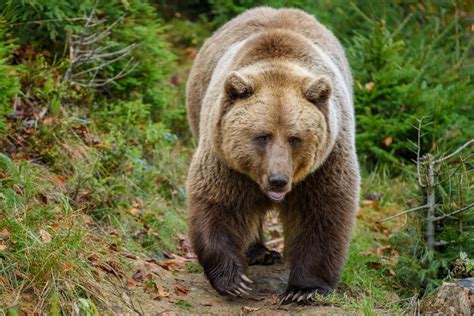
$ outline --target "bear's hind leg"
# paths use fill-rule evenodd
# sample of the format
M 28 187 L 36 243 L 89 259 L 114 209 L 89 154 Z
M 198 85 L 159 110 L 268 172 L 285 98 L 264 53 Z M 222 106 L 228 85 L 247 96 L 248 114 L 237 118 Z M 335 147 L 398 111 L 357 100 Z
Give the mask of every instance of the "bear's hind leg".
M 258 235 L 257 240 L 252 243 L 246 251 L 245 255 L 246 255 L 248 265 L 271 265 L 277 263 L 282 263 L 282 257 L 280 253 L 276 251 L 271 250 L 266 247 L 263 238 L 263 225 L 262 220 L 259 227 L 259 231 Z

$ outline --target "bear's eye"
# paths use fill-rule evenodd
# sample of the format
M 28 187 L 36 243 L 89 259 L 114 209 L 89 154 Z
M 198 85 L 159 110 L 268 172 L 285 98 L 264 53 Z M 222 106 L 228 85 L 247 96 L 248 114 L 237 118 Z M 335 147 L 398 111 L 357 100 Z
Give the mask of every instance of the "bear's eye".
M 263 146 L 267 144 L 271 141 L 271 135 L 269 134 L 262 134 L 264 135 L 260 135 L 254 138 L 255 143 L 256 143 L 261 146 Z
M 290 144 L 290 145 L 294 146 L 298 146 L 302 142 L 301 138 L 300 138 L 296 136 L 291 136 L 291 138 L 290 136 L 288 140 Z

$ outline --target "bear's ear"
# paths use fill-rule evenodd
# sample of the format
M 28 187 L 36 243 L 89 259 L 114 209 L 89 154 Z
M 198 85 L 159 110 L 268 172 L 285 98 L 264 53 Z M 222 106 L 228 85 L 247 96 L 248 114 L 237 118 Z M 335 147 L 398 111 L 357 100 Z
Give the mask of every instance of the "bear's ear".
M 238 72 L 233 71 L 227 78 L 224 86 L 225 92 L 230 99 L 244 98 L 249 96 L 253 93 L 254 89 L 254 85 L 251 79 L 238 73 Z
M 318 106 L 326 104 L 332 92 L 332 87 L 331 82 L 329 78 L 325 76 L 321 76 L 316 78 L 308 79 L 304 87 L 304 97 L 309 101 Z

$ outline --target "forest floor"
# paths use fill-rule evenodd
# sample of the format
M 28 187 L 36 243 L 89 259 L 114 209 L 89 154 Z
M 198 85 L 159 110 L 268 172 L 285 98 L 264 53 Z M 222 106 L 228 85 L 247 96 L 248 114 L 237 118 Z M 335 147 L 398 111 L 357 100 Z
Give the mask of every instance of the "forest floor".
M 111 247 L 113 261 L 99 260 L 92 264 L 100 269 L 96 299 L 101 303 L 100 310 L 123 315 L 135 314 L 140 315 L 197 314 L 236 315 L 275 315 L 294 314 L 327 315 L 366 315 L 381 314 L 386 315 L 395 314 L 397 308 L 392 308 L 388 302 L 396 302 L 399 298 L 392 292 L 387 292 L 382 295 L 384 302 L 376 302 L 383 291 L 379 284 L 370 289 L 371 276 L 366 275 L 372 270 L 365 270 L 360 267 L 373 265 L 374 261 L 366 262 L 357 258 L 354 263 L 354 250 L 345 269 L 354 276 L 347 277 L 347 272 L 335 293 L 327 297 L 314 297 L 310 303 L 280 305 L 280 295 L 285 289 L 289 271 L 284 263 L 266 266 L 249 266 L 248 276 L 254 281 L 250 295 L 238 298 L 220 296 L 210 285 L 189 246 L 187 236 L 181 235 L 176 253 L 163 252 L 164 258 L 154 258 L 140 257 Z M 282 252 L 283 248 L 282 228 L 275 214 L 270 213 L 265 224 L 267 235 L 267 245 L 270 249 Z M 359 228 L 353 244 L 356 252 L 365 234 Z M 370 207 L 364 206 L 358 216 L 362 220 L 358 226 L 364 223 L 366 216 L 370 216 Z M 356 277 L 359 272 L 359 277 L 364 278 L 367 284 L 362 283 Z M 356 255 L 371 257 L 371 254 L 365 253 Z M 120 265 L 110 264 L 121 261 Z M 119 266 L 128 268 L 119 270 Z M 94 261 L 96 257 L 88 259 Z
M 152 260 L 135 259 L 133 263 L 136 271 L 130 278 L 138 281 L 109 280 L 109 293 L 104 293 L 108 309 L 118 314 L 161 315 L 172 314 L 200 314 L 263 315 L 279 315 L 291 313 L 318 315 L 357 315 L 359 311 L 329 306 L 320 305 L 316 300 L 313 304 L 299 305 L 295 304 L 279 305 L 279 294 L 283 292 L 286 285 L 288 271 L 283 264 L 279 264 L 271 266 L 252 266 L 249 270 L 249 276 L 254 282 L 251 296 L 239 298 L 219 296 L 212 288 L 202 273 L 197 273 L 186 271 L 171 271 L 166 264 L 172 262 L 176 263 L 175 260 L 160 263 Z M 378 314 L 387 314 L 387 311 L 373 311 Z

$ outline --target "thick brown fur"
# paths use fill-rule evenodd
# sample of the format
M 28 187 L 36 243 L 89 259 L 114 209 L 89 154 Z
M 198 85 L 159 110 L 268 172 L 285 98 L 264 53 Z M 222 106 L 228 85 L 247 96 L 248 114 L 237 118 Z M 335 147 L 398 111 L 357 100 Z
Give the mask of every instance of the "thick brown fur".
M 278 209 L 284 227 L 285 247 L 285 258 L 291 270 L 286 297 L 305 298 L 314 292 L 329 293 L 336 285 L 347 254 L 359 193 L 359 172 L 354 143 L 354 122 L 351 73 L 342 48 L 334 35 L 308 14 L 294 9 L 257 8 L 246 12 L 227 23 L 205 42 L 194 63 L 187 85 L 187 106 L 190 125 L 198 144 L 188 175 L 187 191 L 190 219 L 190 235 L 193 247 L 212 286 L 221 294 L 239 294 L 246 279 L 245 274 L 249 264 L 268 264 L 280 259 L 278 254 L 269 251 L 263 244 L 261 222 L 269 209 Z

